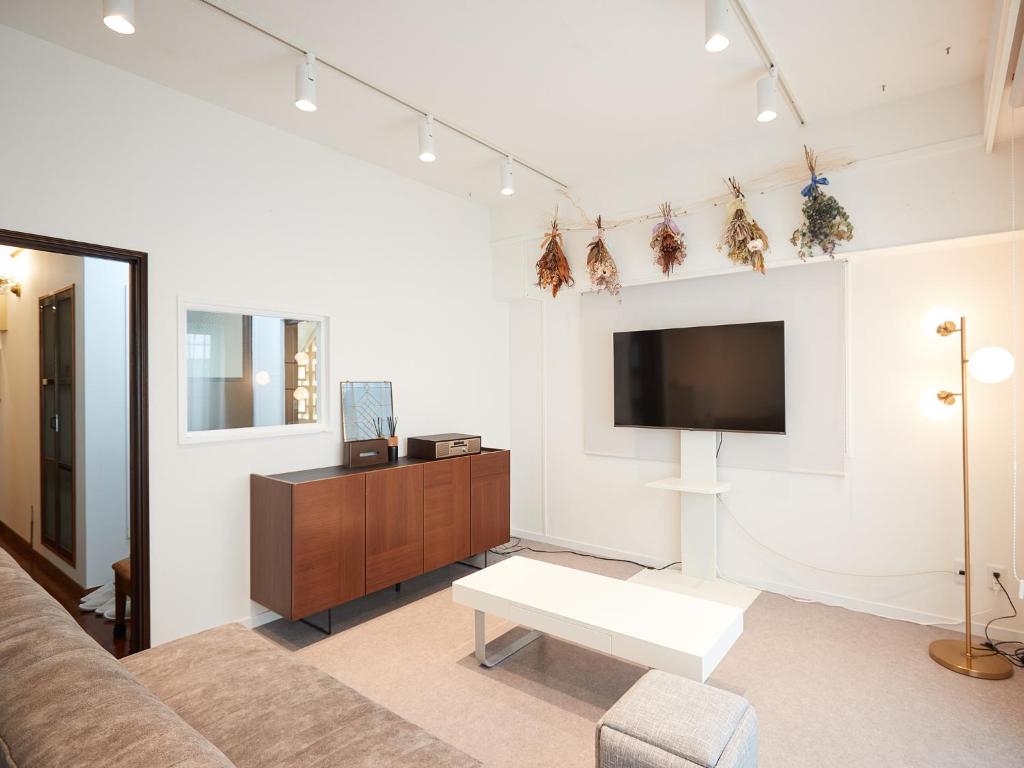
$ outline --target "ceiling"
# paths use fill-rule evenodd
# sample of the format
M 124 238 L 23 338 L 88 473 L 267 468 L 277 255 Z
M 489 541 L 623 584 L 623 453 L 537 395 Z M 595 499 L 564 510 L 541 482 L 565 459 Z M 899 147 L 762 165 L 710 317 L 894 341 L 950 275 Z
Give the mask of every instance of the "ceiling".
M 220 4 L 352 73 L 479 136 L 574 187 L 623 176 L 664 156 L 715 142 L 748 142 L 795 128 L 793 116 L 784 107 L 773 124 L 754 122 L 754 85 L 764 71 L 757 53 L 734 18 L 729 49 L 714 56 L 703 49 L 703 0 L 433 0 L 217 0 Z M 508 204 L 497 192 L 500 161 L 495 154 L 439 126 L 435 131 L 439 161 L 427 165 L 417 160 L 417 116 L 367 88 L 321 67 L 317 113 L 301 113 L 293 107 L 295 52 L 196 0 L 136 0 L 136 35 L 118 36 L 102 26 L 99 0 L 3 0 L 0 22 L 179 90 L 493 208 Z M 975 80 L 983 75 L 993 0 L 862 0 L 853 3 L 810 0 L 745 0 L 811 125 Z M 552 183 L 521 169 L 517 171 L 517 203 L 550 197 Z

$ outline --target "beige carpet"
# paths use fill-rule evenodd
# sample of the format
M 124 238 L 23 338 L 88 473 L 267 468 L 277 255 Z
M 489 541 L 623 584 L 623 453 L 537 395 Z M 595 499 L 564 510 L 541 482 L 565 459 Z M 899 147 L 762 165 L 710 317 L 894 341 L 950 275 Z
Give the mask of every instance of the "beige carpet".
M 760 765 L 764 768 L 880 767 L 921 768 L 1007 768 L 1024 765 L 1024 673 L 1002 682 L 972 680 L 944 670 L 927 658 L 929 640 L 952 633 L 825 606 L 796 602 L 766 592 L 746 612 L 744 633 L 711 678 L 710 684 L 744 694 L 756 708 L 761 726 Z M 401 593 L 385 591 L 332 611 L 335 634 L 329 638 L 304 625 L 277 621 L 258 630 L 345 683 L 490 766 L 592 767 L 594 723 L 646 670 L 545 636 L 491 671 L 478 666 L 473 656 L 473 611 L 451 603 L 449 583 L 470 570 L 454 565 L 404 585 Z M 637 567 L 557 554 L 543 559 L 627 579 Z M 488 617 L 488 638 L 521 630 Z

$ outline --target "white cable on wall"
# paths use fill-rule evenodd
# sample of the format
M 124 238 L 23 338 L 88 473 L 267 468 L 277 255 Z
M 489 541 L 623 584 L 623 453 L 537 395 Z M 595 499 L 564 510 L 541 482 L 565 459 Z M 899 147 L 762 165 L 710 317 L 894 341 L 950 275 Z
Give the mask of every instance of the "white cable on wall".
M 945 575 L 957 575 L 951 570 L 934 570 L 894 573 L 866 573 L 848 572 L 825 568 L 800 561 L 778 551 L 757 539 L 738 519 L 718 493 L 717 497 L 723 508 L 736 526 L 756 545 L 776 556 L 794 564 L 813 570 L 834 575 L 862 578 L 900 578 L 938 574 Z M 926 622 L 905 619 L 921 626 L 950 627 L 960 627 L 964 622 L 958 619 L 950 619 L 946 621 Z M 783 593 L 776 593 L 796 602 L 830 605 L 819 600 L 797 597 Z M 971 614 L 972 623 L 975 618 L 991 612 L 994 606 L 990 606 Z M 733 583 L 737 583 L 723 576 L 716 566 L 716 575 L 719 579 Z M 860 608 L 850 608 L 862 612 Z
M 801 561 L 784 554 L 763 543 L 752 534 L 739 520 L 725 502 L 720 493 L 716 494 L 719 501 L 736 526 L 755 544 L 778 557 L 800 566 L 813 570 L 834 575 L 862 578 L 898 578 L 938 574 L 945 575 L 955 575 L 951 569 L 916 571 L 912 572 L 878 573 L 849 572 L 826 568 Z
M 1018 375 L 1016 367 L 1012 379 L 1012 414 L 1011 418 L 1012 442 L 1011 522 L 1011 551 L 1013 576 L 1018 582 L 1019 596 L 1024 600 L 1024 581 L 1019 573 L 1017 555 L 1018 525 L 1018 506 L 1017 502 L 1018 490 Z M 1011 347 L 1015 356 L 1019 358 L 1018 339 L 1018 309 L 1019 297 L 1017 281 L 1016 190 L 1015 167 L 1015 135 L 1014 116 L 1015 110 L 1011 107 L 1010 112 L 1011 125 L 1010 182 L 1011 208 L 1010 212 L 1011 228 L 1011 270 L 1012 312 Z

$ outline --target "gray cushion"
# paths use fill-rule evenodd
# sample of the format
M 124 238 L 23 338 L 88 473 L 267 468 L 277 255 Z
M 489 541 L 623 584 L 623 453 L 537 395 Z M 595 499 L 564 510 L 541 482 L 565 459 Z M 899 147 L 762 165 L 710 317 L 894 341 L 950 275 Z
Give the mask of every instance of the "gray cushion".
M 599 768 L 704 768 L 697 764 L 635 738 L 606 727 L 600 729 L 598 747 L 600 758 Z
M 610 709 L 598 725 L 599 766 L 699 766 L 703 767 L 756 765 L 756 749 L 757 737 L 756 716 L 746 700 L 734 694 L 654 669 L 646 674 Z M 642 758 L 643 747 L 602 732 L 609 729 L 666 754 L 663 758 Z M 638 755 L 634 762 L 618 762 L 618 757 L 606 751 L 614 745 L 629 749 Z M 672 762 L 669 755 L 682 762 Z

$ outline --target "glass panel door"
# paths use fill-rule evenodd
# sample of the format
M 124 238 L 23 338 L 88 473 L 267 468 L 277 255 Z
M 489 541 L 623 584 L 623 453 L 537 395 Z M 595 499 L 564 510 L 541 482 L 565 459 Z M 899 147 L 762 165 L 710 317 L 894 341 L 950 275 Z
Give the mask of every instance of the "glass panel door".
M 42 542 L 73 565 L 75 560 L 75 347 L 74 286 L 39 300 L 40 319 L 39 330 L 40 354 L 40 415 Z

